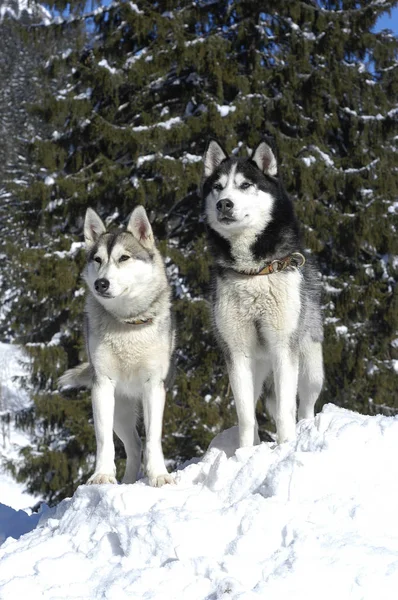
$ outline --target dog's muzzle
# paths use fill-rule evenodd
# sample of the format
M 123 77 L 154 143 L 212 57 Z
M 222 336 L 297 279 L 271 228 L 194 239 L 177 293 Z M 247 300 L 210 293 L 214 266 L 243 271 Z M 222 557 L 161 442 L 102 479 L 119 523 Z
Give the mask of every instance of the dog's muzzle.
M 106 278 L 99 278 L 101 279 L 97 279 L 94 283 L 94 287 L 97 293 L 101 295 L 105 295 L 108 289 L 109 289 L 110 283 Z
M 233 213 L 234 203 L 229 198 L 224 198 L 219 200 L 216 204 L 217 213 L 217 217 L 219 221 L 234 221 Z

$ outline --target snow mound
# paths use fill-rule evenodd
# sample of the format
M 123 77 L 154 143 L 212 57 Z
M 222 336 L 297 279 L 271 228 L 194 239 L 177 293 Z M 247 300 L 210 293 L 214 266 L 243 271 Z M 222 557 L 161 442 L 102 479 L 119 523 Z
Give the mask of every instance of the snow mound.
M 177 474 L 177 485 L 156 489 L 139 482 L 134 485 L 81 486 L 74 495 L 43 515 L 37 527 L 17 540 L 8 538 L 0 549 L 0 597 L 4 600 L 19 598 L 83 599 L 192 600 L 315 599 L 385 600 L 396 599 L 398 584 L 398 479 L 397 475 L 398 417 L 364 416 L 328 405 L 314 420 L 302 421 L 297 427 L 297 441 L 276 446 L 266 442 L 254 448 L 240 449 L 229 459 L 222 447 L 230 454 L 236 439 L 235 428 L 219 437 L 201 461 L 187 466 Z

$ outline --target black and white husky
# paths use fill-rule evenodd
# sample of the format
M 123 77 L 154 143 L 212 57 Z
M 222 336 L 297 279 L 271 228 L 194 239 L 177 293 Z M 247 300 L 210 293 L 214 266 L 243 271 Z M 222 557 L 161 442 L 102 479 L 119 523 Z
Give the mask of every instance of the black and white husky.
M 86 300 L 86 343 L 89 362 L 68 371 L 59 379 L 60 386 L 81 387 L 92 387 L 92 399 L 97 451 L 95 472 L 87 483 L 116 483 L 115 474 L 113 429 L 124 445 L 127 457 L 124 483 L 135 483 L 141 462 L 141 442 L 136 428 L 137 416 L 142 405 L 146 436 L 145 469 L 151 485 L 158 486 L 173 482 L 172 476 L 168 474 L 164 461 L 161 442 L 163 413 L 165 400 L 165 382 L 170 371 L 175 336 L 170 307 L 170 290 L 162 258 L 155 245 L 152 229 L 144 208 L 139 206 L 132 212 L 126 230 L 117 232 L 107 232 L 105 225 L 94 210 L 88 209 L 85 216 L 84 233 L 87 255 L 87 262 L 83 275 L 88 288 Z
M 255 406 L 264 386 L 266 391 L 266 406 L 276 424 L 278 442 L 294 439 L 295 435 L 298 392 L 298 419 L 314 417 L 314 406 L 322 387 L 323 377 L 322 342 L 323 337 L 320 307 L 320 283 L 315 269 L 303 254 L 298 225 L 292 203 L 285 191 L 278 176 L 277 162 L 271 148 L 262 141 L 248 158 L 229 157 L 217 141 L 211 140 L 208 145 L 204 158 L 204 171 L 202 185 L 205 217 L 208 228 L 210 247 L 214 260 L 214 280 L 212 306 L 216 334 L 224 352 L 237 411 L 239 426 L 239 442 L 241 447 L 259 443 Z

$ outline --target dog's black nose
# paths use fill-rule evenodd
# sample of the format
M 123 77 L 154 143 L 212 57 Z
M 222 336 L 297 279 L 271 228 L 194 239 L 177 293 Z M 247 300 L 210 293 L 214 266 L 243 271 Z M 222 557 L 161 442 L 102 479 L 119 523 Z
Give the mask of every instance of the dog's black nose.
M 234 203 L 229 199 L 227 198 L 223 198 L 225 199 L 221 199 L 217 202 L 216 207 L 219 212 L 226 213 L 231 213 L 232 210 L 234 206 Z
M 101 279 L 97 279 L 94 284 L 95 290 L 99 293 L 103 293 L 107 291 L 109 287 L 110 283 L 109 280 L 108 280 L 104 278 L 99 278 Z

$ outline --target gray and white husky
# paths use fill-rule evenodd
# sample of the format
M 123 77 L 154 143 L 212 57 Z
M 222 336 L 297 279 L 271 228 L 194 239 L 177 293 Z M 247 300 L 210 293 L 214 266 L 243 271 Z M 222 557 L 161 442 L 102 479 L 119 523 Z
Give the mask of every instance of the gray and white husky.
M 270 147 L 264 141 L 259 144 L 248 158 L 229 157 L 217 141 L 211 139 L 204 156 L 204 170 L 202 186 L 205 218 L 208 228 L 209 244 L 214 260 L 214 273 L 212 307 L 216 334 L 224 352 L 238 416 L 240 447 L 259 443 L 255 406 L 264 386 L 266 394 L 266 406 L 276 424 L 278 442 L 285 442 L 295 437 L 298 392 L 298 419 L 314 417 L 314 407 L 323 383 L 322 341 L 323 337 L 320 307 L 320 282 L 315 268 L 303 254 L 298 225 L 292 203 L 285 191 L 279 178 L 276 158 Z
M 87 253 L 87 262 L 83 275 L 88 288 L 86 303 L 86 343 L 89 362 L 68 371 L 59 379 L 60 386 L 92 387 L 92 403 L 97 447 L 95 471 L 88 484 L 116 483 L 115 474 L 113 429 L 124 445 L 127 457 L 123 484 L 136 482 L 141 462 L 141 443 L 136 427 L 140 405 L 142 405 L 146 436 L 146 444 L 144 466 L 151 485 L 160 486 L 174 481 L 166 470 L 161 443 L 163 414 L 165 401 L 165 384 L 169 375 L 173 355 L 175 334 L 170 307 L 170 290 L 162 258 L 155 245 L 152 229 L 145 210 L 141 205 L 132 212 L 125 231 L 107 232 L 104 224 L 95 211 L 89 208 L 85 214 L 84 235 Z

